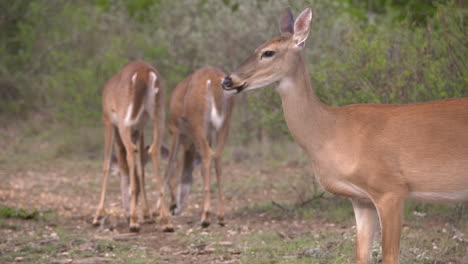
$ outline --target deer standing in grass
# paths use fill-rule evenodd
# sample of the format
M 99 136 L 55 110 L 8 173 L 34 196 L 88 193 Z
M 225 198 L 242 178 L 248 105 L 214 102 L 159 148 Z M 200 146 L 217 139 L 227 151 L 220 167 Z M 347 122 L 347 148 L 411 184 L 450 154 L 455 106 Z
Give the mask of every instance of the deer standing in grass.
M 361 104 L 333 108 L 325 105 L 314 94 L 302 49 L 309 32 L 312 19 L 312 11 L 308 7 L 294 20 L 290 10 L 286 9 L 281 19 L 280 26 L 281 36 L 276 37 L 257 48 L 252 56 L 236 70 L 223 80 L 223 89 L 239 93 L 265 86 L 274 82 L 278 83 L 277 90 L 280 94 L 286 122 L 295 140 L 307 153 L 311 161 L 314 173 L 324 189 L 332 193 L 345 196 L 351 199 L 355 215 L 357 232 L 356 243 L 356 262 L 362 264 L 371 262 L 371 251 L 376 227 L 379 220 L 382 232 L 383 264 L 399 263 L 400 236 L 402 225 L 402 211 L 405 198 L 429 202 L 449 202 L 466 201 L 468 197 L 468 98 L 451 99 L 408 105 Z
M 98 225 L 104 213 L 104 202 L 106 193 L 108 176 L 111 165 L 111 158 L 114 143 L 120 170 L 122 203 L 129 220 L 129 229 L 133 232 L 138 232 L 140 228 L 137 212 L 138 195 L 142 193 L 142 209 L 144 219 L 150 220 L 151 216 L 149 211 L 145 188 L 144 166 L 143 161 L 145 154 L 143 130 L 146 124 L 151 121 L 153 128 L 153 140 L 148 152 L 151 156 L 154 173 L 159 186 L 159 196 L 164 198 L 164 186 L 159 173 L 160 152 L 161 142 L 163 134 L 165 113 L 165 91 L 159 74 L 154 67 L 144 61 L 138 60 L 129 63 L 106 83 L 103 90 L 102 103 L 103 111 L 102 116 L 105 129 L 105 144 L 102 188 L 100 202 L 93 220 L 93 225 Z M 164 231 L 174 231 L 168 219 L 168 210 L 161 198 L 160 215 Z M 128 185 L 130 180 L 130 189 Z
M 220 225 L 224 225 L 224 212 L 222 192 L 222 182 L 221 175 L 222 171 L 221 160 L 221 155 L 228 136 L 231 114 L 234 102 L 233 97 L 224 92 L 221 86 L 225 73 L 215 68 L 205 67 L 194 72 L 187 77 L 173 90 L 170 101 L 168 127 L 170 133 L 172 137 L 168 164 L 165 175 L 166 182 L 174 178 L 179 183 L 176 198 L 173 189 L 173 184 L 169 184 L 173 203 L 175 202 L 171 209 L 174 214 L 179 214 L 183 208 L 183 204 L 190 191 L 192 183 L 192 172 L 197 163 L 201 162 L 204 181 L 204 207 L 201 222 L 203 227 L 209 226 L 211 210 L 210 193 L 210 169 L 212 160 L 214 160 L 217 180 L 218 206 L 217 214 Z M 174 163 L 177 158 L 180 146 L 182 146 L 182 159 L 179 159 L 175 175 L 177 178 L 173 177 L 173 171 Z M 212 142 L 215 137 L 216 145 Z

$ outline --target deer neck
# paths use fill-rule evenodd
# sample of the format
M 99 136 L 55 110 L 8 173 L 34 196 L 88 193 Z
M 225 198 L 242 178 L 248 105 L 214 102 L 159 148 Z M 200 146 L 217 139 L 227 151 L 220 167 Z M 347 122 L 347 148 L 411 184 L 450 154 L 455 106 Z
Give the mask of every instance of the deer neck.
M 288 127 L 297 143 L 306 151 L 313 162 L 317 161 L 321 150 L 334 133 L 334 117 L 331 108 L 322 103 L 313 91 L 311 84 L 309 75 L 303 54 L 300 52 L 297 56 L 295 66 L 287 75 L 280 80 L 277 89 L 280 93 L 285 119 Z

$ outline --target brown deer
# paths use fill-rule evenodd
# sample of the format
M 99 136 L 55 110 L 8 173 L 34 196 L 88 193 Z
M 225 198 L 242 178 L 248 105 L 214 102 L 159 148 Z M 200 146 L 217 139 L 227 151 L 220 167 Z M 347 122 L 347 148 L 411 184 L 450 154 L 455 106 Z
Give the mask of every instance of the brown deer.
M 166 181 L 174 179 L 172 171 L 178 155 L 179 147 L 182 146 L 182 159 L 179 160 L 175 175 L 177 175 L 179 181 L 176 199 L 173 190 L 173 184 L 169 184 L 173 203 L 172 210 L 173 214 L 179 214 L 183 208 L 183 204 L 190 191 L 192 183 L 192 172 L 197 163 L 201 163 L 204 182 L 204 207 L 201 222 L 203 227 L 209 226 L 211 209 L 210 194 L 210 173 L 211 161 L 214 160 L 217 179 L 218 204 L 217 211 L 219 224 L 224 226 L 224 212 L 222 192 L 221 165 L 221 155 L 228 136 L 231 114 L 234 102 L 233 97 L 224 92 L 221 86 L 221 82 L 225 75 L 222 71 L 211 67 L 204 67 L 192 73 L 176 86 L 171 95 L 169 110 L 168 128 L 172 137 L 168 164 L 165 175 Z M 217 141 L 214 147 L 213 136 Z
M 105 144 L 102 188 L 100 202 L 93 220 L 93 225 L 98 225 L 104 213 L 104 203 L 106 192 L 108 175 L 111 167 L 112 146 L 115 145 L 121 178 L 121 187 L 122 203 L 129 220 L 129 229 L 133 232 L 138 232 L 140 228 L 137 212 L 138 195 L 142 192 L 142 209 L 144 219 L 150 220 L 151 216 L 149 211 L 145 189 L 144 165 L 143 161 L 145 157 L 144 138 L 143 133 L 145 125 L 150 121 L 153 126 L 153 141 L 147 152 L 151 155 L 155 177 L 159 185 L 159 198 L 164 197 L 164 186 L 159 173 L 160 151 L 162 137 L 164 129 L 165 105 L 165 92 L 160 75 L 152 65 L 140 60 L 129 63 L 106 83 L 103 90 L 102 103 L 103 111 L 102 116 L 105 129 Z M 164 231 L 174 231 L 168 219 L 168 210 L 161 198 L 160 216 Z M 130 190 L 128 185 L 130 180 Z
M 281 35 L 276 37 L 257 48 L 248 60 L 223 80 L 223 89 L 230 91 L 240 93 L 276 82 L 278 91 L 281 97 L 286 123 L 295 140 L 309 156 L 315 176 L 326 191 L 351 198 L 355 215 L 357 232 L 356 245 L 356 263 L 371 263 L 371 250 L 376 226 L 379 221 L 382 231 L 383 264 L 399 263 L 400 238 L 402 223 L 402 211 L 404 200 L 408 198 L 431 202 L 449 202 L 466 201 L 468 197 L 468 98 L 452 99 L 406 105 L 359 104 L 333 108 L 323 104 L 314 93 L 302 49 L 308 36 L 312 19 L 312 10 L 307 8 L 294 20 L 290 10 L 286 9 L 281 19 L 280 26 Z

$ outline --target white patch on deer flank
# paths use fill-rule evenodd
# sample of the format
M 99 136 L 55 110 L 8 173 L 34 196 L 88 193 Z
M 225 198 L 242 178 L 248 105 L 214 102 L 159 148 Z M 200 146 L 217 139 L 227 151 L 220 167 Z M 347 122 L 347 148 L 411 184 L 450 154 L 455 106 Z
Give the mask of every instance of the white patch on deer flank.
M 131 123 L 131 115 L 133 108 L 133 104 L 130 104 L 127 110 L 124 121 L 125 124 L 128 125 Z
M 150 78 L 147 91 L 145 106 L 147 112 L 150 116 L 152 118 L 154 117 L 155 103 L 155 97 L 159 90 L 159 87 L 155 87 L 156 79 L 157 81 L 157 76 L 154 72 L 150 72 Z
M 220 113 L 219 112 L 214 101 L 214 98 L 212 94 L 210 89 L 211 87 L 211 79 L 207 80 L 207 89 L 209 104 L 211 108 L 210 115 L 210 121 L 217 131 L 218 130 L 220 129 L 224 121 L 224 116 Z
M 143 111 L 143 107 L 140 107 L 140 109 L 137 115 L 132 121 L 131 116 L 133 109 L 133 104 L 130 104 L 127 110 L 125 118 L 124 123 L 126 126 L 133 126 L 138 123 L 138 120 L 140 120 L 140 117 Z
M 132 75 L 132 79 L 131 79 L 133 84 L 134 84 L 138 74 L 138 72 L 137 72 Z

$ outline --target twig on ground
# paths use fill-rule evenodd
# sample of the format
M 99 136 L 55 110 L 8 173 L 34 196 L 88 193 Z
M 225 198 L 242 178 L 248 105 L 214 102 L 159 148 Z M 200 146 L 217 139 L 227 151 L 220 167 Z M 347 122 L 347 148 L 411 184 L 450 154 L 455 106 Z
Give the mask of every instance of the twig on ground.
M 293 210 L 289 208 L 287 208 L 282 205 L 278 203 L 273 200 L 271 202 L 273 203 L 271 204 L 287 212 L 288 213 L 293 213 Z
M 303 201 L 296 205 L 298 207 L 302 207 L 308 204 L 309 203 L 319 199 L 324 198 L 323 195 L 324 197 L 325 192 L 322 192 L 318 194 L 313 196 L 313 197 L 307 200 Z

